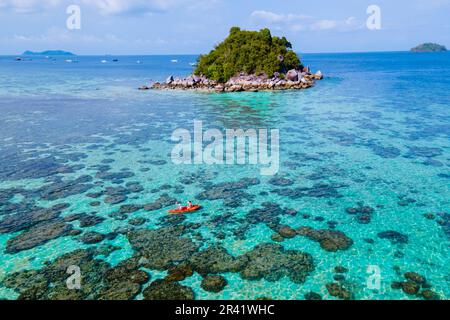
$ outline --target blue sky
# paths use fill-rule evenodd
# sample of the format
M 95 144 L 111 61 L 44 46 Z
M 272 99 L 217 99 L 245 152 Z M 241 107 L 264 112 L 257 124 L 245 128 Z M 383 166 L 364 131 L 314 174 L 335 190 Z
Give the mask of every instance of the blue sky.
M 301 52 L 337 52 L 406 50 L 420 43 L 431 41 L 450 46 L 450 0 L 314 0 L 305 1 L 299 0 L 102 0 L 0 0 L 0 54 L 17 54 L 26 50 L 64 49 L 80 54 L 194 54 L 206 52 L 226 36 L 231 26 L 239 26 L 246 29 L 257 29 L 268 27 L 277 35 L 285 35 L 293 44 L 295 50 Z M 66 26 L 66 8 L 73 3 L 81 7 L 81 30 L 69 30 Z M 374 4 L 381 8 L 381 30 L 370 30 L 366 27 L 367 7 Z

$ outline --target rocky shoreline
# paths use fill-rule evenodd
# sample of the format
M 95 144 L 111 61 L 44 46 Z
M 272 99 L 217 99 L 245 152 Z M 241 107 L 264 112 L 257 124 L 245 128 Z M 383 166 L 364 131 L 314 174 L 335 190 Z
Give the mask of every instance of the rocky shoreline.
M 171 75 L 164 83 L 156 82 L 149 86 L 142 86 L 138 90 L 188 90 L 210 92 L 239 92 L 246 91 L 251 92 L 281 90 L 295 90 L 306 89 L 314 86 L 316 80 L 323 80 L 323 75 L 320 70 L 316 74 L 311 73 L 309 69 L 306 68 L 302 70 L 289 70 L 284 77 L 279 74 L 275 74 L 271 79 L 266 75 L 248 75 L 243 73 L 238 76 L 232 78 L 225 83 L 222 83 L 210 80 L 203 76 L 192 75 L 185 78 L 175 78 Z

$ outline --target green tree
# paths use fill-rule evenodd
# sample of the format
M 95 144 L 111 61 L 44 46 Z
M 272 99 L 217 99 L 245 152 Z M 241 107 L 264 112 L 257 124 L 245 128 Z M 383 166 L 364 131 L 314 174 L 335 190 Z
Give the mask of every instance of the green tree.
M 293 69 L 297 69 L 301 67 L 300 59 L 292 49 L 292 44 L 284 37 L 281 38 L 272 36 L 270 30 L 266 28 L 259 31 L 250 31 L 242 30 L 237 27 L 232 27 L 228 37 L 208 54 L 199 57 L 198 66 L 194 73 L 197 75 L 203 75 L 212 80 L 222 82 L 226 82 L 232 77 L 242 72 L 249 74 L 265 74 L 272 77 L 275 72 L 283 74 L 288 70 Z

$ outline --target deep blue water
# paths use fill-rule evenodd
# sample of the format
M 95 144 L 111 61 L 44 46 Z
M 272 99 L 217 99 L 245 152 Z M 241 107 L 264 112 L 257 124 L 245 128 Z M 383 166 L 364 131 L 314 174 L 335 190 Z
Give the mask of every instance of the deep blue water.
M 121 298 L 144 298 L 158 279 L 164 279 L 172 266 L 189 265 L 194 271 L 178 283 L 198 299 L 253 299 L 264 297 L 279 299 L 302 299 L 311 291 L 334 300 L 332 283 L 348 296 L 358 299 L 420 299 L 432 292 L 447 300 L 450 295 L 449 238 L 450 232 L 450 53 L 417 54 L 394 53 L 304 54 L 303 63 L 327 76 L 313 88 L 303 91 L 218 94 L 136 90 L 141 85 L 173 75 L 184 76 L 191 73 L 196 56 L 58 57 L 54 59 L 32 57 L 32 61 L 14 61 L 14 57 L 0 57 L 0 254 L 0 298 L 112 298 L 103 291 L 111 286 L 101 268 L 91 266 L 97 259 L 107 271 L 125 263 L 133 272 L 144 271 L 149 278 L 135 288 L 126 276 L 120 279 L 120 287 L 133 288 Z M 173 165 L 169 155 L 174 145 L 169 138 L 176 127 L 192 130 L 193 120 L 202 120 L 207 128 L 270 128 L 280 130 L 281 166 L 276 178 L 261 176 L 258 166 Z M 82 291 L 75 294 L 64 289 L 66 274 L 51 271 L 68 263 L 79 264 L 86 281 Z M 203 256 L 202 266 L 217 258 L 219 267 L 205 267 L 207 273 L 222 275 L 228 283 L 220 293 L 208 292 L 202 285 L 203 272 L 195 263 L 197 255 Z M 202 204 L 203 210 L 184 216 L 170 217 L 166 214 L 176 200 L 183 202 L 194 199 Z M 380 270 L 380 287 L 375 289 L 367 284 L 371 278 L 367 268 Z M 426 278 L 426 284 L 407 280 L 406 272 L 415 272 Z M 231 256 L 247 262 L 232 269 L 226 261 Z M 23 283 L 23 270 L 36 270 L 32 281 Z M 208 253 L 207 248 L 218 247 L 227 254 Z M 334 271 L 338 265 L 349 269 L 342 276 Z M 92 256 L 81 258 L 87 251 L 72 251 L 97 249 Z M 289 236 L 285 230 L 297 229 L 297 235 Z M 40 277 L 51 280 L 43 286 Z

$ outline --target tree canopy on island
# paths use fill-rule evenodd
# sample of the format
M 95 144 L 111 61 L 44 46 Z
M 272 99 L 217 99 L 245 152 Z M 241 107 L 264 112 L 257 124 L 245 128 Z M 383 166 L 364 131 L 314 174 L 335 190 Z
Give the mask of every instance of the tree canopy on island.
M 297 69 L 301 67 L 300 59 L 292 49 L 291 43 L 284 37 L 280 38 L 272 35 L 269 29 L 263 29 L 259 31 L 250 31 L 242 30 L 236 26 L 230 29 L 230 35 L 221 43 L 214 48 L 209 54 L 200 56 L 197 69 L 195 71 L 195 75 L 204 75 L 209 79 L 221 82 L 226 82 L 232 77 L 242 72 L 249 74 L 254 74 L 258 75 L 264 73 L 271 77 L 277 72 L 283 74 L 292 69 Z

